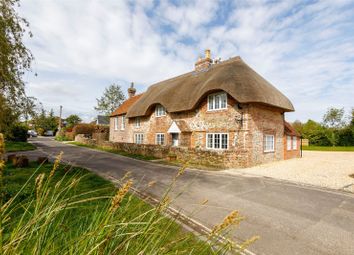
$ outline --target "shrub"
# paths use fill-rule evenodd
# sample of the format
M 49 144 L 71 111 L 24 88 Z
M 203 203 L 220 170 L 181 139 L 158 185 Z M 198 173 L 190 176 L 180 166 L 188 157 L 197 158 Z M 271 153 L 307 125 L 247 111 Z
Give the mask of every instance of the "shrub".
M 94 132 L 97 133 L 109 133 L 109 126 L 100 125 L 96 125 L 95 128 Z
M 65 137 L 69 140 L 71 141 L 74 140 L 74 135 L 73 134 L 75 133 L 71 132 L 67 132 L 69 131 L 65 132 Z
M 38 135 L 43 136 L 45 131 L 43 128 L 37 128 L 37 130 L 36 130 L 38 134 Z
M 342 129 L 338 131 L 337 137 L 337 144 L 340 146 L 354 146 L 354 127 L 349 127 Z
M 11 127 L 10 132 L 6 138 L 10 141 L 22 142 L 26 142 L 27 141 L 28 133 L 27 135 L 28 129 L 25 125 L 21 124 L 16 124 Z
M 69 138 L 64 135 L 57 135 L 55 138 L 55 140 L 60 141 L 71 141 Z
M 95 130 L 95 125 L 91 124 L 79 124 L 75 126 L 74 126 L 73 130 L 73 134 L 74 138 L 77 134 L 83 134 L 92 136 Z

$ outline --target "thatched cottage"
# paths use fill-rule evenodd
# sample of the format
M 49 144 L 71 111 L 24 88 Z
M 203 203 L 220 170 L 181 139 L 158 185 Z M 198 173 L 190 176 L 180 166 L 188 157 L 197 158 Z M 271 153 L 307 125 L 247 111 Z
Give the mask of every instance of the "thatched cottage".
M 136 89 L 132 85 L 128 90 L 129 98 L 117 109 L 111 114 L 110 123 L 110 142 L 126 143 L 126 146 L 135 146 L 135 151 L 140 147 L 143 154 L 156 154 L 161 147 L 161 156 L 173 153 L 179 158 L 187 158 L 193 162 L 230 167 L 245 167 L 272 161 L 285 159 L 299 156 L 299 136 L 285 120 L 284 116 L 286 112 L 294 111 L 294 107 L 288 98 L 246 64 L 240 57 L 235 57 L 225 61 L 215 61 L 211 59 L 209 50 L 207 50 L 204 58 L 198 60 L 193 71 L 155 84 L 149 87 L 147 91 L 135 96 Z

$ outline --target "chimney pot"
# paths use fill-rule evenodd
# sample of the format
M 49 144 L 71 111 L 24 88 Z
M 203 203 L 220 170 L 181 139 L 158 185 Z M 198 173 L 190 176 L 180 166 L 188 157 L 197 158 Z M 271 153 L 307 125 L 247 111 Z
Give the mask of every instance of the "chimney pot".
M 205 59 L 211 59 L 211 53 L 210 49 L 206 49 L 205 52 Z
M 206 49 L 205 52 L 205 58 L 199 58 L 197 62 L 195 64 L 195 71 L 202 71 L 208 69 L 212 64 L 211 53 L 210 49 Z
M 136 90 L 134 87 L 134 82 L 131 82 L 131 85 L 128 89 L 128 95 L 130 99 L 132 97 L 135 96 Z

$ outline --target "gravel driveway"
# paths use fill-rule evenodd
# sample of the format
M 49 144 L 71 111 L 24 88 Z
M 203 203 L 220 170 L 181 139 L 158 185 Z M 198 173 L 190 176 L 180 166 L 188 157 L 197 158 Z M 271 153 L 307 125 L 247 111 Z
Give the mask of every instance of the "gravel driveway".
M 317 186 L 354 192 L 354 178 L 349 177 L 350 174 L 354 174 L 354 152 L 330 152 L 308 151 L 303 151 L 303 158 L 292 159 L 265 164 L 249 168 L 241 169 L 233 169 L 225 170 L 225 172 L 234 174 L 251 175 L 255 175 L 268 177 L 285 180 L 293 182 L 308 184 Z

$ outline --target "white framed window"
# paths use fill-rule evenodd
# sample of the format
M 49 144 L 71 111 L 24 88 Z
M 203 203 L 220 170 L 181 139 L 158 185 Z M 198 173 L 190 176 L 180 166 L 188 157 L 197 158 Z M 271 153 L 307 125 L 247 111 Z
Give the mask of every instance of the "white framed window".
M 248 128 L 248 115 L 246 113 L 242 113 L 242 128 L 245 130 L 249 129 Z
M 163 133 L 157 133 L 156 136 L 156 144 L 160 145 L 164 145 L 165 143 L 165 134 Z
M 164 107 L 161 105 L 157 105 L 155 109 L 155 113 L 157 117 L 164 116 L 166 115 L 166 111 L 165 107 Z
M 291 150 L 292 148 L 292 137 L 288 135 L 287 138 L 287 150 Z
M 118 117 L 114 117 L 114 130 L 118 130 Z
M 298 137 L 294 136 L 292 138 L 293 142 L 292 140 L 292 148 L 293 150 L 297 150 L 297 138 Z
M 224 150 L 228 149 L 229 137 L 227 133 L 207 133 L 206 136 L 206 148 L 209 149 L 220 149 Z
M 122 115 L 121 118 L 121 130 L 124 130 L 125 128 L 125 115 Z
M 140 117 L 136 117 L 135 120 L 135 127 L 138 128 L 141 126 L 141 121 Z
M 215 93 L 208 96 L 208 111 L 218 110 L 223 109 L 227 109 L 227 93 L 223 92 L 218 92 L 220 93 Z
M 136 133 L 135 135 L 134 133 L 134 142 L 137 144 L 143 144 L 144 142 L 144 134 L 140 133 Z
M 264 152 L 274 152 L 274 147 L 275 139 L 274 135 L 271 135 L 268 134 L 264 135 Z

